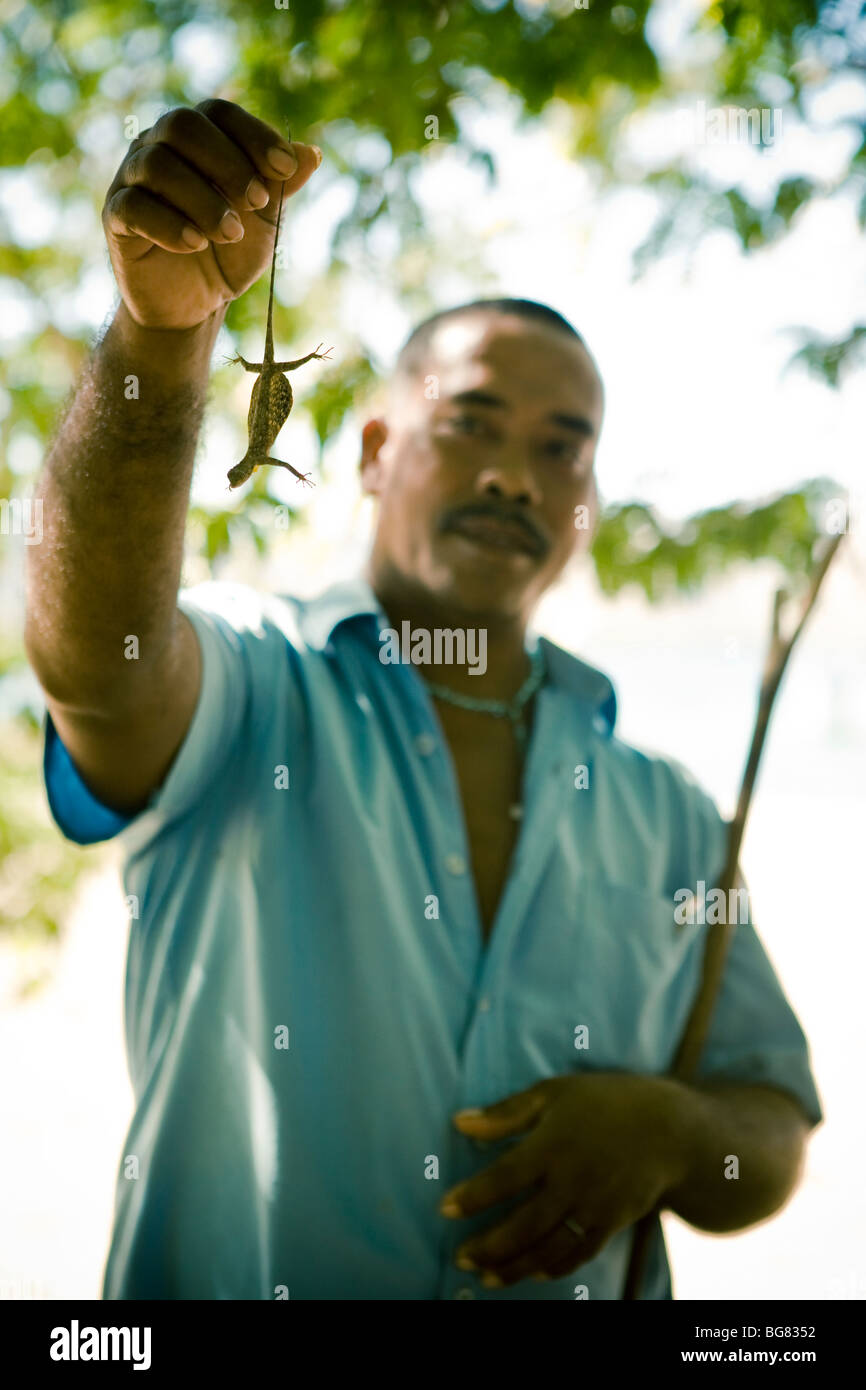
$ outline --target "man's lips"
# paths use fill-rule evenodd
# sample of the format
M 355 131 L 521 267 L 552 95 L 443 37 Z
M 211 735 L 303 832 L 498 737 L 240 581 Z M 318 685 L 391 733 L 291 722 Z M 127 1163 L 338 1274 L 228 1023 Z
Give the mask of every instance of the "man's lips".
M 460 517 L 452 523 L 448 529 L 495 548 L 521 552 L 535 556 L 540 555 L 542 548 L 537 538 L 527 529 L 518 523 L 486 515 Z

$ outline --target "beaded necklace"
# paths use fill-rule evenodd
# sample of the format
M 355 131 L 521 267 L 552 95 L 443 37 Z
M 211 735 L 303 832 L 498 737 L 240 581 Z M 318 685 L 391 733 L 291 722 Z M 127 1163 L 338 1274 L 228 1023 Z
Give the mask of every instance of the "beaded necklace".
M 531 652 L 531 670 L 526 679 L 511 700 L 501 700 L 478 698 L 432 683 L 428 683 L 429 693 L 439 699 L 466 710 L 510 719 L 518 745 L 524 750 L 527 739 L 527 731 L 523 713 L 526 705 L 544 682 L 546 671 L 540 644 Z

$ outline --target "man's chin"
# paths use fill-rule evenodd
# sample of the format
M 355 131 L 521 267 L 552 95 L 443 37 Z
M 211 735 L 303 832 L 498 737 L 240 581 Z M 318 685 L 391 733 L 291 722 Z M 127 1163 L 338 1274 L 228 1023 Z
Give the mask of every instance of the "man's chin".
M 441 598 L 468 612 L 501 616 L 515 616 L 525 609 L 529 595 L 539 591 L 538 570 L 541 563 L 540 558 L 524 552 L 497 552 L 493 555 L 487 553 L 487 549 L 468 543 L 464 546 L 460 544 L 444 546 L 439 550 L 436 559 L 434 588 Z M 461 542 L 463 537 L 442 538 Z

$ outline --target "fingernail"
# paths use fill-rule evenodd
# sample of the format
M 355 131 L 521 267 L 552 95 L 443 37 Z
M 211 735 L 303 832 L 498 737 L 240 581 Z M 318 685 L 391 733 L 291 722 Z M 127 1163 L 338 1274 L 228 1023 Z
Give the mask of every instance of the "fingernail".
M 532 1274 L 532 1279 L 538 1282 L 543 1282 L 550 1281 L 550 1276 L 545 1273 L 539 1273 Z
M 186 244 L 195 250 L 202 250 L 208 245 L 207 240 L 200 231 L 191 225 L 183 227 L 182 238 Z
M 455 1261 L 456 1267 L 462 1270 L 471 1272 L 478 1270 L 478 1265 L 469 1257 L 465 1255 L 459 1255 Z
M 267 152 L 268 161 L 281 176 L 288 176 L 294 173 L 298 167 L 298 162 L 294 154 L 280 147 L 273 146 Z
M 244 234 L 244 230 L 242 222 L 233 211 L 229 210 L 223 216 L 220 223 L 220 233 L 229 240 L 239 240 Z
M 497 1275 L 493 1273 L 485 1273 L 481 1280 L 482 1286 L 489 1288 L 499 1288 L 504 1287 L 504 1281 Z
M 458 1217 L 462 1215 L 462 1210 L 457 1202 L 449 1199 L 442 1202 L 440 1206 L 440 1213 L 445 1216 L 450 1217 Z
M 483 1116 L 483 1110 L 479 1108 L 469 1108 L 456 1112 L 455 1118 L 459 1119 L 464 1118 L 477 1118 Z
M 269 195 L 267 189 L 257 178 L 252 178 L 246 190 L 246 201 L 252 206 L 256 208 L 262 208 L 269 202 Z
M 311 146 L 315 154 L 316 158 L 316 166 L 317 168 L 321 165 L 323 157 L 323 153 L 321 149 L 316 145 Z

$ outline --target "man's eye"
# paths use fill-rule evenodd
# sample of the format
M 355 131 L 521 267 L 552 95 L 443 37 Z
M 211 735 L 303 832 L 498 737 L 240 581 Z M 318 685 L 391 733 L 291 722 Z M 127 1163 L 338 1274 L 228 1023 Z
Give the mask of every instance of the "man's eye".
M 469 415 L 458 415 L 451 418 L 451 423 L 454 428 L 464 433 L 477 433 L 482 427 L 482 422 L 476 417 Z
M 589 477 L 592 471 L 593 463 L 592 458 L 582 449 L 581 445 L 571 441 L 551 441 L 545 448 L 546 454 L 552 461 L 569 469 L 572 476 L 578 479 L 583 480 Z
M 568 441 L 551 441 L 545 446 L 547 454 L 551 457 L 564 461 L 578 463 L 580 458 L 580 447 Z

